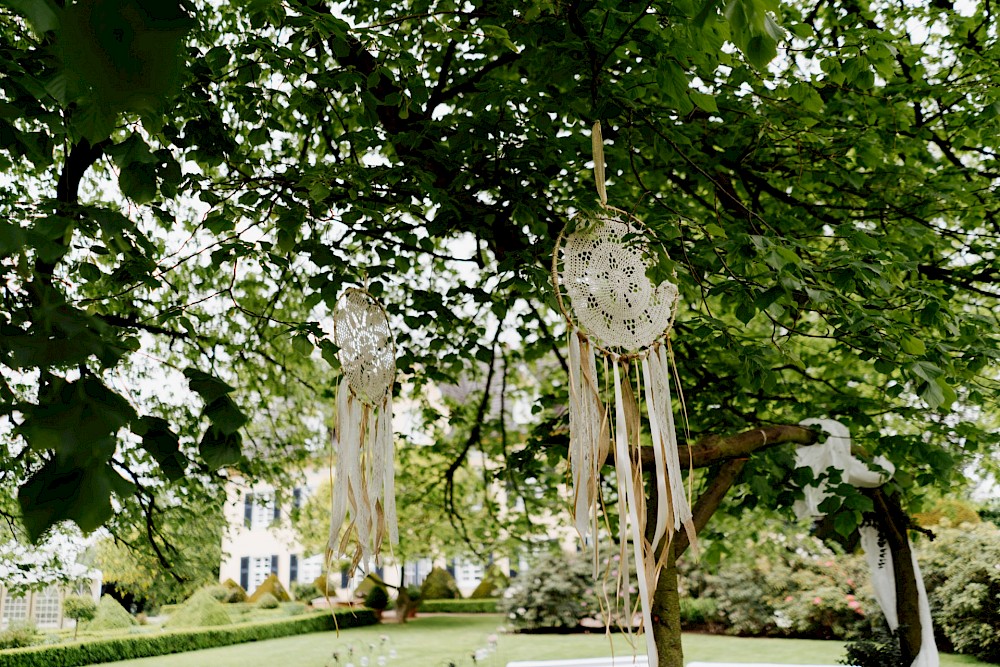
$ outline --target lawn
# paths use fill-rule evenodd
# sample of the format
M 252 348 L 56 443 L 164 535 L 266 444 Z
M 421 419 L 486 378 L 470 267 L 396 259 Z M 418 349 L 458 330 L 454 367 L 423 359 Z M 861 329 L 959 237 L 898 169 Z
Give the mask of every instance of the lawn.
M 333 633 L 319 633 L 180 654 L 104 664 L 119 667 L 338 667 L 332 658 L 334 651 L 340 655 L 339 667 L 347 667 L 349 649 L 353 647 L 352 663 L 358 667 L 379 667 L 377 656 L 390 648 L 395 649 L 396 657 L 386 659 L 386 667 L 474 667 L 473 652 L 487 646 L 488 635 L 498 634 L 497 650 L 478 663 L 480 667 L 504 667 L 509 660 L 559 659 L 631 654 L 632 649 L 621 635 L 610 642 L 603 634 L 585 635 L 518 635 L 497 633 L 502 617 L 481 615 L 471 616 L 443 615 L 418 618 L 405 625 L 391 623 Z M 833 641 L 770 639 L 752 639 L 693 634 L 684 636 L 685 657 L 689 661 L 735 661 L 816 664 L 836 664 L 843 655 L 842 643 Z M 941 666 L 986 665 L 967 657 L 944 655 Z

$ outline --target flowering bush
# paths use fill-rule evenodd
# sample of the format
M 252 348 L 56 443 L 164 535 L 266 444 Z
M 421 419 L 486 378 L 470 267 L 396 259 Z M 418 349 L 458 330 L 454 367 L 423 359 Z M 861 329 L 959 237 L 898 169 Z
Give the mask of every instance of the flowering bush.
M 594 587 L 592 565 L 585 559 L 568 554 L 550 554 L 539 559 L 529 571 L 514 579 L 499 606 L 501 612 L 506 614 L 514 627 L 524 630 L 541 630 L 564 631 L 577 628 L 582 619 L 599 615 L 600 609 Z
M 736 558 L 723 561 L 716 573 L 705 576 L 704 583 L 695 582 L 701 597 L 716 600 L 716 617 L 707 619 L 721 624 L 727 634 L 747 636 L 790 636 L 831 639 L 851 639 L 866 633 L 869 627 L 868 613 L 878 608 L 875 602 L 861 585 L 867 581 L 867 568 L 861 556 L 838 555 L 817 541 L 807 538 L 790 542 L 784 550 L 771 550 L 751 561 Z M 757 553 L 752 546 L 747 553 Z
M 918 552 L 935 624 L 939 632 L 957 652 L 970 654 L 987 662 L 1000 663 L 1000 530 L 990 522 L 958 529 L 936 529 L 937 539 L 928 544 L 922 544 Z

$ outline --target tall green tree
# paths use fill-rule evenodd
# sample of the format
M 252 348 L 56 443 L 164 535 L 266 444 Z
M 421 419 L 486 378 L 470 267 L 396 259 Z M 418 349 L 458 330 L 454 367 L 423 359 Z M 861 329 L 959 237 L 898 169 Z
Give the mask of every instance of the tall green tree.
M 886 454 L 900 469 L 893 489 L 914 504 L 927 486 L 959 482 L 970 463 L 996 469 L 998 221 L 993 185 L 998 132 L 998 45 L 989 3 L 907 5 L 851 0 L 825 4 L 763 0 L 390 2 L 367 0 L 336 11 L 315 0 L 265 0 L 217 5 L 201 2 L 7 0 L 0 17 L 0 158 L 6 173 L 0 184 L 0 410 L 6 430 L 0 483 L 18 490 L 23 524 L 33 540 L 59 521 L 116 529 L 116 506 L 140 507 L 166 489 L 181 497 L 190 484 L 222 485 L 231 469 L 271 477 L 319 444 L 336 368 L 324 321 L 344 285 L 364 283 L 385 302 L 397 331 L 401 370 L 415 388 L 482 373 L 501 332 L 518 344 L 511 357 L 560 361 L 563 327 L 554 314 L 547 269 L 555 237 L 573 211 L 595 207 L 588 127 L 604 122 L 611 201 L 646 221 L 677 267 L 683 301 L 673 338 L 693 441 L 769 426 L 793 441 L 807 435 L 780 425 L 823 414 L 843 419 L 869 454 Z M 742 503 L 788 504 L 780 479 L 790 476 L 790 454 L 780 448 L 759 452 L 728 475 L 745 488 Z M 540 480 L 559 444 L 566 388 L 553 375 L 536 416 L 544 427 L 516 459 L 523 474 Z M 716 451 L 741 459 L 757 444 L 748 436 Z M 841 507 L 846 531 L 869 505 Z M 446 471 L 470 450 L 458 448 Z

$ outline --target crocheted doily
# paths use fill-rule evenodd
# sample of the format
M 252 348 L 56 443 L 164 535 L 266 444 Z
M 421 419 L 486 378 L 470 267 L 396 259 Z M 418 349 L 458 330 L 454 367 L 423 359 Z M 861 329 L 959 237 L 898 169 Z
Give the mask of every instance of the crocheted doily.
M 593 214 L 590 223 L 581 225 L 575 232 L 567 236 L 564 243 L 562 281 L 569 299 L 576 324 L 600 341 L 603 346 L 634 352 L 648 347 L 670 328 L 672 310 L 678 297 L 678 288 L 667 280 L 654 287 L 646 274 L 651 258 L 644 240 L 645 229 L 609 211 Z
M 385 312 L 379 303 L 365 291 L 353 288 L 347 290 L 341 298 L 334 316 L 334 340 L 339 349 L 339 359 L 351 390 L 362 402 L 372 406 L 380 404 L 390 391 L 395 377 L 395 356 L 392 333 Z

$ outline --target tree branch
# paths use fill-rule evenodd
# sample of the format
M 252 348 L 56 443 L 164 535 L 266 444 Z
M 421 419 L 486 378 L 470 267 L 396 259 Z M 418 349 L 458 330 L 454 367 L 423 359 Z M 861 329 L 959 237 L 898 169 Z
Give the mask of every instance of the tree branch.
M 771 425 L 725 437 L 715 435 L 704 438 L 690 447 L 678 446 L 679 457 L 682 467 L 689 465 L 695 468 L 706 467 L 732 459 L 744 458 L 756 451 L 786 443 L 809 445 L 816 442 L 817 432 L 795 425 Z M 643 466 L 653 465 L 654 461 L 652 448 L 644 447 L 641 453 Z

